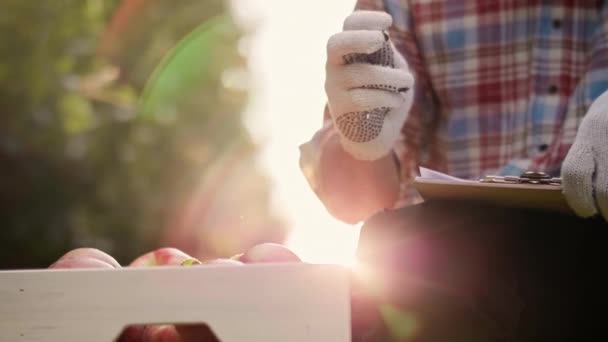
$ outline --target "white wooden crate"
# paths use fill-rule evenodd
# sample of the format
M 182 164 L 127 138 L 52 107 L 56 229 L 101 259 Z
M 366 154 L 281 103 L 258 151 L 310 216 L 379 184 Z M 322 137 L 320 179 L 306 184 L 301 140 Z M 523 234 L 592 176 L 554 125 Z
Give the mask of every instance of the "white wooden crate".
M 301 264 L 259 264 L 246 266 L 214 265 L 183 267 L 165 267 L 88 270 L 29 270 L 0 272 L 0 341 L 113 341 L 125 325 L 141 323 L 208 323 L 221 341 L 274 341 L 307 342 L 311 341 L 350 342 L 350 306 L 349 271 L 338 266 Z

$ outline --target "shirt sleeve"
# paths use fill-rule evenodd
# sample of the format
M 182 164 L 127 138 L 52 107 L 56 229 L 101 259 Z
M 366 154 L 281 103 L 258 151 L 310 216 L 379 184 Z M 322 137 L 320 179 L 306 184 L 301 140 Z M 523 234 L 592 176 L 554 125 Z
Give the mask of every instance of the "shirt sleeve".
M 359 0 L 356 5 L 356 10 L 376 10 L 388 12 L 393 19 L 393 24 L 389 31 L 390 38 L 397 50 L 405 59 L 415 79 L 414 92 L 414 100 L 400 138 L 394 146 L 394 152 L 400 165 L 400 195 L 395 207 L 402 207 L 421 202 L 421 198 L 413 186 L 413 180 L 419 173 L 419 167 L 424 166 L 444 172 L 445 159 L 441 152 L 440 140 L 437 135 L 437 131 L 439 120 L 437 101 L 420 47 L 416 32 L 415 11 L 410 0 Z
M 551 153 L 545 158 L 537 162 L 537 165 L 549 169 L 559 169 L 570 147 L 574 141 L 581 121 L 584 117 L 592 103 L 603 93 L 608 90 L 608 5 L 606 1 L 598 2 L 598 10 L 599 16 L 597 20 L 597 26 L 593 33 L 594 37 L 590 55 L 579 82 L 576 86 L 569 99 L 565 120 L 560 133 L 558 144 L 553 144 Z
M 404 56 L 415 79 L 414 94 L 414 101 L 401 135 L 393 149 L 400 172 L 400 196 L 394 207 L 402 207 L 420 202 L 421 198 L 411 185 L 418 172 L 418 168 L 427 160 L 437 160 L 429 145 L 431 138 L 426 132 L 433 127 L 437 121 L 435 98 L 432 92 L 427 72 L 418 46 L 408 0 L 357 0 L 354 10 L 385 11 L 393 17 L 393 25 L 389 30 L 389 34 L 396 49 Z M 332 134 L 336 133 L 329 115 L 329 110 L 326 104 L 323 116 L 323 128 L 318 131 L 310 141 L 300 146 L 300 166 L 311 188 L 318 194 L 318 167 L 324 141 Z

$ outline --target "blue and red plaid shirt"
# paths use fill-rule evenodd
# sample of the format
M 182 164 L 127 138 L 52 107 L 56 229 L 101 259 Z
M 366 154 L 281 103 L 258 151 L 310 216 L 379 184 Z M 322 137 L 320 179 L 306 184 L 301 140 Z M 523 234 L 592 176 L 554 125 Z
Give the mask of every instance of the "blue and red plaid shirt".
M 518 175 L 527 170 L 543 171 L 558 177 L 561 164 L 574 140 L 579 124 L 593 100 L 608 89 L 608 3 L 592 0 L 494 0 L 486 1 L 464 0 L 358 0 L 356 9 L 385 11 L 393 17 L 393 25 L 390 30 L 391 39 L 407 61 L 416 79 L 415 100 L 402 134 L 402 140 L 394 147 L 402 168 L 402 199 L 396 206 L 402 206 L 419 200 L 410 185 L 420 165 L 462 178 L 475 180 L 487 174 Z
M 527 170 L 544 171 L 559 177 L 561 164 L 574 140 L 580 122 L 592 102 L 608 88 L 608 3 L 592 0 L 543 1 L 537 0 L 446 1 L 436 0 L 390 0 L 380 1 L 360 0 L 355 7 L 362 9 L 387 11 L 393 18 L 394 24 L 390 32 L 393 42 L 408 62 L 417 80 L 416 91 L 417 97 L 404 127 L 402 143 L 396 149 L 402 167 L 404 187 L 408 188 L 420 165 L 466 179 L 477 179 L 487 174 L 518 175 Z

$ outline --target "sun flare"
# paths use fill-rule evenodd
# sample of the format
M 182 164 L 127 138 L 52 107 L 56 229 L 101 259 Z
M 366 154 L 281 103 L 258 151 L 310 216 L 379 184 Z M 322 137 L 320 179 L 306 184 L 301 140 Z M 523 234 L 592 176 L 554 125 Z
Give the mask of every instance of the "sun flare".
M 288 221 L 291 232 L 287 243 L 305 262 L 337 264 L 353 267 L 356 262 L 355 253 L 358 237 L 358 227 L 345 224 L 331 217 L 308 186 L 298 166 L 299 154 L 298 146 L 312 137 L 315 131 L 320 128 L 325 97 L 323 86 L 325 74 L 325 54 L 327 38 L 341 29 L 343 20 L 352 10 L 355 2 L 351 0 L 317 1 L 255 0 L 245 1 L 233 0 L 234 14 L 242 24 L 254 30 L 244 46 L 250 62 L 252 97 L 246 114 L 247 124 L 254 138 L 262 147 L 261 162 L 272 178 L 274 208 Z

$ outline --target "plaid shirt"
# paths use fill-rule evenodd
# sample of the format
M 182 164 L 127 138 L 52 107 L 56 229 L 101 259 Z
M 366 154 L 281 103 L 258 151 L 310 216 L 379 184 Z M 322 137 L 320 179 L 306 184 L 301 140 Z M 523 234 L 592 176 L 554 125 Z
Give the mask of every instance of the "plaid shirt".
M 518 175 L 527 170 L 544 171 L 559 177 L 561 164 L 574 140 L 580 122 L 592 102 L 608 88 L 608 4 L 592 0 L 546 1 L 535 0 L 457 1 L 426 0 L 359 0 L 356 9 L 387 11 L 393 18 L 394 23 L 390 33 L 394 44 L 408 62 L 416 78 L 416 99 L 403 130 L 403 139 L 395 149 L 401 162 L 404 202 L 408 201 L 409 186 L 419 167 L 424 166 L 466 179 L 477 179 L 486 174 Z
M 527 170 L 544 171 L 556 176 L 560 174 L 560 166 L 575 138 L 579 124 L 593 100 L 608 88 L 608 5 L 601 1 L 583 0 L 546 1 L 534 0 L 443 1 L 438 0 L 359 0 L 356 9 L 387 11 L 394 20 L 390 33 L 392 41 L 408 62 L 416 80 L 415 101 L 403 130 L 402 138 L 395 150 L 400 161 L 402 176 L 402 199 L 396 206 L 402 206 L 419 200 L 410 185 L 420 165 L 466 179 L 478 179 L 485 174 L 518 175 Z

